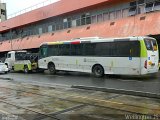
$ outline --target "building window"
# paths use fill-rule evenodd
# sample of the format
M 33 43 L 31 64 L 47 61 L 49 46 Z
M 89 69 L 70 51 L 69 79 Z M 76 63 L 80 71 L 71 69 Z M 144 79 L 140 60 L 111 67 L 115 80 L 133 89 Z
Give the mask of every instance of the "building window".
M 56 29 L 56 25 L 54 25 L 56 24 L 52 25 L 52 31 L 55 31 Z
M 71 21 L 72 19 L 71 18 L 67 18 L 68 26 L 68 28 L 71 28 Z
M 103 21 L 103 17 L 102 14 L 98 14 L 100 15 L 97 15 L 97 22 L 102 22 Z
M 86 15 L 84 13 L 81 17 L 81 25 L 85 25 L 86 23 Z
M 68 22 L 63 22 L 63 27 L 64 29 L 68 28 Z
M 22 34 L 22 38 L 26 37 L 27 35 L 27 31 L 24 31 Z
M 132 1 L 134 2 L 130 2 L 130 5 L 131 7 L 136 6 L 137 2 L 136 4 L 136 1 Z
M 121 10 L 117 10 L 116 13 L 116 17 L 117 19 L 122 18 L 122 14 Z
M 91 18 L 90 13 L 86 13 L 86 24 L 91 24 Z
M 110 20 L 114 20 L 115 18 L 115 12 L 110 12 L 109 15 Z
M 86 24 L 91 24 L 91 18 L 92 17 L 88 16 L 86 18 Z
M 76 20 L 72 20 L 72 27 L 76 27 L 77 25 L 76 24 Z
M 76 25 L 79 26 L 81 25 L 81 19 L 77 19 L 76 21 Z
M 63 24 L 56 24 L 56 30 L 62 30 L 63 28 Z
M 68 21 L 66 17 L 64 20 L 63 18 L 63 27 L 64 29 L 68 28 Z
M 138 0 L 138 4 L 144 4 L 144 0 Z
M 30 35 L 30 31 L 28 29 L 26 32 L 27 36 L 29 36 Z
M 37 27 L 34 29 L 35 35 L 39 34 L 39 29 Z
M 71 18 L 67 18 L 63 19 L 63 28 L 65 29 L 66 28 L 70 28 L 71 26 Z
M 106 21 L 104 20 L 109 20 L 109 16 L 108 11 L 107 13 L 103 13 L 103 20 Z
M 60 27 L 57 23 L 56 26 L 56 30 L 60 30 Z
M 160 1 L 156 1 L 154 5 L 154 10 L 160 10 Z
M 84 13 L 86 14 L 82 14 L 81 17 L 81 25 L 84 25 L 92 23 L 91 22 L 91 20 L 90 13 Z
M 59 24 L 59 30 L 62 30 L 63 28 L 63 24 Z
M 153 8 L 153 3 L 147 3 L 145 9 L 146 12 L 151 12 Z
M 52 32 L 52 25 L 49 25 L 48 28 L 48 32 Z
M 122 17 L 128 17 L 129 11 L 129 9 L 123 9 L 122 12 Z
M 129 16 L 137 15 L 136 14 L 136 5 L 135 7 L 131 7 L 129 10 Z
M 91 17 L 92 23 L 97 23 L 97 16 L 95 15 Z
M 42 33 L 44 33 L 48 32 L 48 28 L 46 24 L 43 24 L 42 27 Z
M 43 32 L 42 28 L 39 28 L 38 31 L 39 34 L 42 34 Z

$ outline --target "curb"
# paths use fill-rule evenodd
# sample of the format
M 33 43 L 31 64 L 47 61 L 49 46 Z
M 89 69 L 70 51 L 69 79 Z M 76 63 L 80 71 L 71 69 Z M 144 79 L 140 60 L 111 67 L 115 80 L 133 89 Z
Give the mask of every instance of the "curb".
M 15 80 L 11 78 L 10 78 L 0 77 L 1 80 Z
M 147 92 L 138 91 L 128 90 L 121 89 L 109 88 L 105 88 L 90 86 L 86 86 L 76 85 L 72 85 L 71 88 L 75 88 L 79 89 L 90 90 L 98 91 L 107 92 L 119 94 L 131 95 L 136 96 L 144 97 L 153 98 L 160 99 L 160 94 L 153 93 Z

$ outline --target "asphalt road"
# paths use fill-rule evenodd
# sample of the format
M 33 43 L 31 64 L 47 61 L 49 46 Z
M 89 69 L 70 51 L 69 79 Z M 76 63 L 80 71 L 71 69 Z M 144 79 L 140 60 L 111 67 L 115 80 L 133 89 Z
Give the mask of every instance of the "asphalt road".
M 19 73 L 14 73 L 2 74 L 1 73 L 0 78 L 11 78 L 16 81 L 43 83 L 46 84 L 60 84 L 70 86 L 74 85 L 89 86 L 105 88 L 109 88 L 120 89 L 145 92 L 160 94 L 160 72 L 155 76 L 147 76 L 140 78 L 142 77 L 123 76 L 106 76 L 103 78 L 96 78 L 89 74 L 81 73 L 68 73 L 62 72 L 58 73 L 55 75 L 51 75 L 46 72 L 47 73 L 33 73 L 29 74 Z
M 66 86 L 59 85 L 55 85 L 51 86 L 50 84 L 47 85 L 28 82 L 22 82 L 24 81 L 19 82 L 7 79 L 0 79 L 0 113 L 3 115 L 0 115 L 0 120 L 122 120 L 133 119 L 137 118 L 141 119 L 145 118 L 159 120 L 160 118 L 160 99 L 152 98 L 121 94 L 117 94 L 113 93 L 80 89 L 71 88 Z

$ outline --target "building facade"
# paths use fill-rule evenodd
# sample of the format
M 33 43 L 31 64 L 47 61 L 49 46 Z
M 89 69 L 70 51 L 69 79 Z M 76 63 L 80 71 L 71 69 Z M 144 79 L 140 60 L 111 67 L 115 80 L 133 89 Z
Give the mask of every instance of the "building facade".
M 0 23 L 0 52 L 2 55 L 8 51 L 13 50 L 21 50 L 23 49 L 32 51 L 37 52 L 39 47 L 43 42 L 71 40 L 71 39 L 83 37 L 96 37 L 94 36 L 103 37 L 114 37 L 137 36 L 151 36 L 157 38 L 157 41 L 160 37 L 160 0 L 93 0 L 61 0 L 56 2 L 40 8 L 15 16 L 7 20 Z

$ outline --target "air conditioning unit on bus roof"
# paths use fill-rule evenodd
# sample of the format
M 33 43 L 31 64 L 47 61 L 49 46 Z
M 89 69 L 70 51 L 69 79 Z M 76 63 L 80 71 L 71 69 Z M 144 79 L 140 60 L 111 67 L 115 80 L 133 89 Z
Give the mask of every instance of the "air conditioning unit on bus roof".
M 71 41 L 78 40 L 89 40 L 98 39 L 102 39 L 102 37 L 84 37 L 82 38 L 77 38 L 71 39 Z

